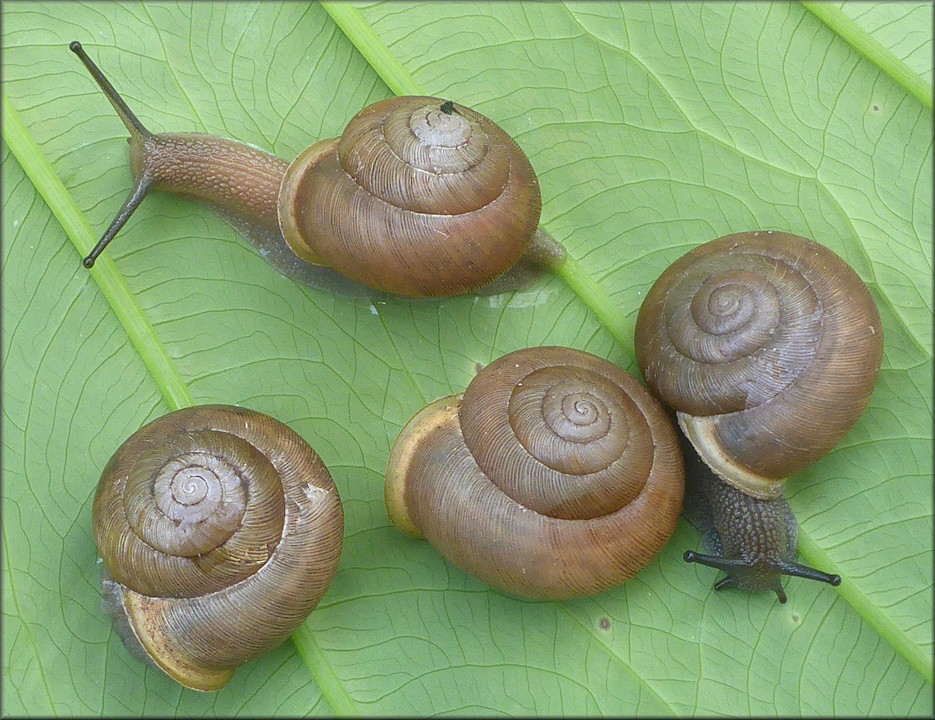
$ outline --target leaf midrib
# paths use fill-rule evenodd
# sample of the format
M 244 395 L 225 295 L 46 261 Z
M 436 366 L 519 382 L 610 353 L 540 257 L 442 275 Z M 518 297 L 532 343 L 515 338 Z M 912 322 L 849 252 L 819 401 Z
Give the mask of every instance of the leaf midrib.
M 910 95 L 914 96 L 926 109 L 933 110 L 933 97 L 932 86 L 919 74 L 912 70 L 909 66 L 862 28 L 833 3 L 801 0 L 802 6 L 814 15 L 865 58 L 878 67 L 898 84 Z

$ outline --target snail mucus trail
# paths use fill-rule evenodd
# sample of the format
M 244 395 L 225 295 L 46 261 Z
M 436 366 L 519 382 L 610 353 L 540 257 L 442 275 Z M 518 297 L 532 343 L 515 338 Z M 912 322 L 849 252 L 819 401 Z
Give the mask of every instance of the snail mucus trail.
M 83 264 L 90 268 L 152 188 L 198 200 L 226 221 L 280 272 L 300 282 L 354 296 L 373 296 L 375 291 L 412 297 L 442 297 L 477 291 L 488 294 L 518 289 L 564 261 L 564 248 L 538 226 L 541 200 L 536 174 L 522 150 L 498 125 L 469 108 L 436 98 L 403 96 L 375 103 L 358 112 L 340 137 L 315 142 L 290 163 L 249 145 L 212 135 L 192 133 L 153 133 L 147 130 L 76 40 L 70 44 L 130 132 L 129 164 L 135 183 L 122 207 Z

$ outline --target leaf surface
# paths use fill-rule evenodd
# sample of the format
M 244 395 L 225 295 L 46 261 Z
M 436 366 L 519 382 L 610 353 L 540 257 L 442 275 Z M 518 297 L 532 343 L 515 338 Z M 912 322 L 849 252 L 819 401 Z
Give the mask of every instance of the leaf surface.
M 280 276 L 207 210 L 160 193 L 147 200 L 108 252 L 114 263 L 90 277 L 67 238 L 105 227 L 129 190 L 124 129 L 66 45 L 79 38 L 151 131 L 217 132 L 292 158 L 313 139 L 336 136 L 358 108 L 392 94 L 390 63 L 361 52 L 323 7 L 289 3 L 151 4 L 5 3 L 3 57 L 5 100 L 25 125 L 25 158 L 5 116 L 3 160 L 3 710 L 5 714 L 643 714 L 825 714 L 932 715 L 932 113 L 899 83 L 816 16 L 796 4 L 599 4 L 364 4 L 359 22 L 417 87 L 470 105 L 497 121 L 525 148 L 543 183 L 543 223 L 568 249 L 598 299 L 555 276 L 522 293 L 425 301 L 349 299 L 298 286 Z M 883 370 L 869 410 L 839 448 L 786 486 L 808 559 L 846 577 L 839 590 L 791 579 L 786 606 L 765 594 L 711 593 L 715 572 L 682 563 L 681 552 L 700 541 L 684 522 L 657 560 L 633 581 L 594 598 L 564 603 L 525 602 L 492 590 L 447 564 L 430 545 L 403 537 L 388 524 L 381 480 L 389 448 L 403 424 L 424 402 L 465 388 L 477 366 L 520 347 L 555 343 L 585 349 L 634 370 L 630 329 L 642 297 L 665 266 L 702 241 L 750 228 L 778 228 L 817 239 L 843 256 L 866 281 L 880 306 L 886 347 Z M 189 692 L 129 656 L 101 616 L 90 507 L 99 471 L 126 436 L 175 404 L 159 355 L 195 401 L 244 404 L 286 421 L 318 450 L 336 478 L 346 510 L 345 546 L 338 575 L 317 611 L 287 644 L 238 670 L 230 686 L 213 696 Z M 913 72 L 931 84 L 929 5 L 844 4 L 841 9 Z M 109 280 L 124 282 L 133 305 L 118 317 L 100 289 Z M 45 159 L 67 192 L 55 201 L 51 182 L 26 173 Z

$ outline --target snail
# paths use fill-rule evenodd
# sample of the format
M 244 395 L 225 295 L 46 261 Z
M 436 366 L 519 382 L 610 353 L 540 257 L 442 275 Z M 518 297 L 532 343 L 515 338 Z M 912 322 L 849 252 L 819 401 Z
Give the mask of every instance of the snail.
M 683 468 L 675 428 L 661 407 L 633 376 L 607 361 L 585 352 L 563 347 L 538 347 L 508 353 L 479 371 L 462 394 L 441 398 L 422 409 L 407 423 L 391 449 L 386 473 L 385 498 L 389 518 L 396 528 L 412 537 L 428 539 L 451 563 L 488 584 L 512 594 L 541 599 L 563 599 L 595 594 L 626 581 L 651 562 L 672 534 L 683 503 Z
M 95 541 L 102 560 L 105 606 L 130 652 L 149 661 L 182 685 L 197 690 L 216 691 L 228 683 L 236 667 L 282 643 L 316 607 L 335 574 L 343 538 L 343 512 L 339 494 L 324 463 L 299 435 L 270 416 L 239 407 L 209 404 L 175 411 L 142 427 L 120 446 L 103 470 L 94 498 L 92 514 Z
M 811 465 L 839 443 L 867 407 L 882 360 L 883 342 L 879 312 L 868 289 L 844 260 L 820 244 L 792 234 L 769 231 L 732 234 L 696 247 L 667 268 L 649 291 L 638 313 L 635 335 L 638 364 L 653 393 L 676 412 L 679 425 L 694 453 L 686 453 L 687 508 L 692 508 L 710 555 L 688 551 L 685 560 L 724 570 L 728 575 L 715 586 L 775 591 L 781 603 L 787 599 L 781 583 L 781 575 L 801 576 L 839 586 L 841 577 L 796 563 L 797 524 L 782 493 L 785 479 Z
M 537 176 L 521 148 L 496 124 L 468 107 L 432 97 L 403 96 L 381 101 L 364 108 L 351 120 L 341 137 L 315 142 L 290 163 L 254 147 L 212 135 L 173 133 L 153 134 L 145 128 L 76 40 L 71 46 L 111 102 L 130 133 L 130 167 L 135 183 L 121 210 L 83 263 L 89 268 L 152 188 L 201 200 L 241 233 L 281 272 L 299 281 L 352 294 L 368 293 L 368 287 L 393 294 L 416 297 L 457 295 L 486 286 L 514 267 L 520 285 L 533 268 L 558 264 L 564 255 L 561 246 L 538 227 L 542 201 Z

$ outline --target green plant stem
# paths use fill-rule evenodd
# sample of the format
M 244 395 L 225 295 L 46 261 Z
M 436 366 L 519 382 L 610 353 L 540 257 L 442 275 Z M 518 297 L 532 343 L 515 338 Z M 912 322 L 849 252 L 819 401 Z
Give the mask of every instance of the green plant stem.
M 193 405 L 193 400 L 166 349 L 159 341 L 141 306 L 110 258 L 104 255 L 90 271 L 84 269 L 76 257 L 75 272 L 90 272 L 158 386 L 170 408 L 177 409 Z M 94 246 L 97 240 L 88 222 L 32 137 L 18 113 L 3 95 L 3 137 L 11 151 L 79 252 L 80 257 L 84 257 Z
M 169 408 L 175 410 L 194 405 L 194 401 L 166 349 L 159 341 L 142 308 L 109 256 L 105 254 L 100 257 L 89 272 L 98 285 L 162 393 Z M 98 241 L 92 229 L 15 110 L 4 94 L 3 99 L 3 138 L 33 184 L 68 235 L 81 257 L 85 257 Z M 358 715 L 359 711 L 328 664 L 310 631 L 300 628 L 291 636 L 297 648 L 321 688 L 331 691 L 325 696 L 334 711 L 347 715 Z M 87 272 L 76 259 L 76 272 Z
M 847 42 L 862 55 L 876 65 L 909 93 L 915 97 L 929 110 L 933 109 L 933 88 L 928 82 L 843 12 L 837 5 L 827 2 L 803 1 L 801 4 Z
M 337 715 L 358 717 L 364 714 L 363 709 L 350 695 L 328 661 L 307 621 L 295 631 L 291 636 L 299 653 L 310 670 L 324 696 Z
M 800 528 L 798 550 L 810 565 L 820 568 L 826 572 L 842 575 L 842 583 L 837 589 L 838 594 L 847 602 L 910 664 L 929 684 L 933 684 L 933 667 L 924 649 L 910 638 L 887 614 L 878 611 L 878 606 L 864 593 L 859 589 L 858 585 L 841 572 L 832 559 L 810 536 L 802 533 Z
M 566 253 L 565 260 L 553 272 L 563 280 L 585 303 L 592 311 L 604 327 L 613 335 L 630 362 L 635 360 L 634 332 L 635 326 L 635 315 L 627 316 L 602 287 L 594 279 L 593 275 L 587 272 L 576 260 Z
M 378 73 L 383 81 L 395 95 L 426 95 L 409 72 L 378 37 L 371 26 L 350 2 L 321 2 L 320 4 L 368 62 Z

